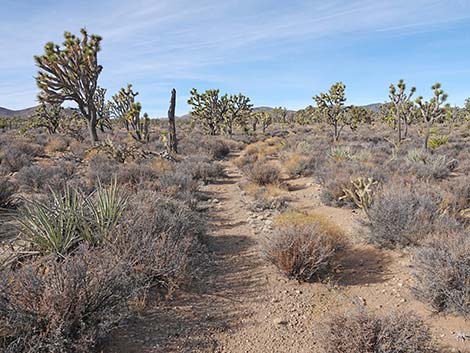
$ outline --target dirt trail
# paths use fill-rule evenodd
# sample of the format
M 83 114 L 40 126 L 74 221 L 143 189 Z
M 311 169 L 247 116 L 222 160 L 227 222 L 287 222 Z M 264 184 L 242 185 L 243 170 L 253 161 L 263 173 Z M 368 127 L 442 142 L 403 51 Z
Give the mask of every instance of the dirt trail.
M 246 352 L 261 353 L 318 352 L 317 339 L 318 328 L 323 316 L 335 309 L 351 307 L 355 304 L 366 305 L 374 310 L 390 311 L 399 307 L 418 309 L 424 315 L 432 317 L 420 304 L 410 298 L 408 291 L 409 271 L 407 260 L 392 252 L 386 252 L 358 242 L 344 260 L 342 271 L 330 284 L 302 284 L 285 279 L 260 257 L 259 244 L 260 236 L 269 229 L 271 213 L 254 214 L 249 211 L 239 186 L 242 176 L 230 159 L 224 163 L 228 177 L 218 183 L 206 186 L 204 191 L 211 197 L 208 204 L 212 231 L 208 245 L 211 256 L 199 287 L 195 292 L 178 294 L 175 298 L 151 310 L 147 309 L 142 317 L 127 323 L 115 333 L 104 353 L 191 352 Z M 353 233 L 358 216 L 354 211 L 322 207 L 317 197 L 318 187 L 305 178 L 294 180 L 295 191 L 290 192 L 293 206 L 299 209 L 314 210 L 328 214 L 349 236 Z M 458 319 L 446 324 L 447 319 L 438 319 L 435 334 L 462 350 L 465 346 L 456 342 L 451 333 L 467 324 L 462 320 Z

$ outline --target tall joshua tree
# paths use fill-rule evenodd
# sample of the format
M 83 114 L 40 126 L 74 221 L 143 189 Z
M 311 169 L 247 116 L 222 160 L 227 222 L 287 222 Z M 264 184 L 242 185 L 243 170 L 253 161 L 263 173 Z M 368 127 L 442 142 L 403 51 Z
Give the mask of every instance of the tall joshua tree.
M 233 129 L 233 125 L 237 124 L 240 126 L 246 126 L 252 112 L 253 106 L 250 101 L 250 98 L 240 93 L 237 95 L 231 95 L 229 98 L 227 111 L 224 116 L 224 127 L 227 134 L 232 135 Z
M 389 93 L 389 97 L 392 104 L 393 109 L 394 125 L 398 131 L 398 142 L 401 142 L 403 138 L 402 131 L 404 122 L 406 131 L 413 113 L 413 105 L 411 99 L 416 91 L 416 87 L 411 87 L 410 91 L 407 94 L 406 89 L 406 85 L 403 79 L 400 79 L 396 87 L 394 84 L 390 84 Z
M 321 93 L 313 97 L 320 111 L 329 124 L 333 126 L 333 141 L 338 141 L 342 130 L 347 123 L 345 101 L 346 103 L 345 90 L 346 86 L 341 82 L 337 82 L 331 86 L 327 93 Z
M 66 101 L 75 101 L 82 115 L 86 119 L 91 140 L 94 145 L 98 140 L 97 129 L 98 119 L 95 101 L 95 95 L 98 85 L 97 81 L 103 67 L 98 64 L 98 55 L 102 38 L 97 35 L 89 35 L 85 29 L 80 29 L 82 39 L 68 32 L 64 33 L 65 40 L 62 47 L 49 41 L 45 46 L 43 55 L 34 57 L 39 70 L 36 80 L 37 84 L 41 91 L 38 97 L 40 102 L 55 104 L 60 104 Z
M 203 129 L 210 135 L 219 135 L 224 122 L 224 118 L 229 108 L 229 99 L 227 94 L 219 96 L 220 92 L 218 89 L 207 90 L 203 93 L 199 93 L 195 87 L 190 92 L 191 96 L 188 101 L 188 104 L 192 106 L 191 115 L 192 119 L 200 124 Z
M 177 145 L 176 128 L 175 119 L 176 97 L 176 90 L 173 88 L 171 92 L 170 106 L 168 112 L 168 136 L 167 147 L 169 152 L 172 153 L 177 153 Z
M 424 144 L 424 148 L 428 150 L 428 143 L 430 135 L 431 127 L 434 123 L 434 122 L 439 120 L 444 119 L 450 106 L 443 107 L 443 105 L 447 99 L 448 95 L 441 88 L 441 83 L 436 83 L 431 87 L 433 91 L 433 97 L 428 101 L 423 101 L 423 97 L 419 96 L 416 100 L 417 106 L 418 104 L 420 114 L 426 125 Z

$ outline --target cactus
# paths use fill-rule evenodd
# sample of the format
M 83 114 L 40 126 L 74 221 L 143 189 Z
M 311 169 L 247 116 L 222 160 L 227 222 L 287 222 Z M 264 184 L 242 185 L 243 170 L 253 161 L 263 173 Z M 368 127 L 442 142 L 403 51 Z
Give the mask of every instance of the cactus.
M 37 84 L 41 91 L 38 96 L 39 101 L 50 104 L 61 104 L 66 100 L 76 102 L 82 115 L 86 119 L 92 143 L 95 144 L 98 140 L 96 127 L 98 123 L 97 109 L 95 105 L 95 93 L 98 87 L 97 82 L 103 67 L 98 64 L 98 54 L 102 38 L 97 35 L 89 35 L 85 29 L 81 29 L 82 39 L 78 38 L 69 32 L 65 32 L 64 37 L 63 48 L 51 42 L 46 44 L 43 55 L 34 57 L 35 62 L 39 69 L 36 79 Z
M 378 183 L 372 178 L 364 178 L 360 177 L 355 180 L 351 180 L 352 188 L 343 188 L 344 196 L 341 197 L 340 200 L 349 199 L 353 201 L 359 208 L 363 210 L 365 214 L 369 217 L 368 211 L 373 201 L 373 192 L 372 187 Z

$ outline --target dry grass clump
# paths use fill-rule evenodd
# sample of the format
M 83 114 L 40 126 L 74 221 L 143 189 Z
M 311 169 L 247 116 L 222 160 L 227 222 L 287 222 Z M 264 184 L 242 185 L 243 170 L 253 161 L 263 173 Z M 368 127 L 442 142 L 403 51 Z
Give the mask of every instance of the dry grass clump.
M 435 346 L 432 340 L 431 334 L 429 329 L 419 317 L 414 312 L 395 312 L 385 315 L 378 315 L 368 312 L 364 309 L 359 309 L 352 312 L 341 314 L 332 314 L 325 323 L 324 329 L 321 335 L 321 341 L 324 353 L 436 353 Z
M 435 310 L 453 312 L 460 314 L 466 317 L 470 317 L 470 234 L 466 232 L 459 232 L 445 231 L 434 234 L 431 238 L 424 246 L 417 249 L 414 258 L 414 276 L 416 280 L 414 291 L 417 297 L 421 300 L 430 304 Z
M 306 156 L 302 155 L 298 153 L 289 153 L 284 159 L 283 163 L 283 167 L 287 173 L 290 177 L 307 176 L 311 174 L 311 169 L 312 159 Z
M 337 254 L 347 246 L 342 233 L 339 228 L 326 218 L 319 215 L 313 214 L 307 215 L 295 212 L 292 212 L 281 215 L 276 222 L 276 228 L 272 235 L 264 239 L 263 244 L 263 254 L 266 259 L 273 264 L 283 273 L 290 278 L 296 279 L 300 281 L 310 281 L 324 278 L 334 269 L 337 264 Z
M 49 137 L 47 142 L 45 146 L 45 152 L 49 154 L 51 154 L 57 152 L 62 152 L 66 151 L 69 145 L 70 141 L 70 140 L 65 137 L 61 135 L 54 135 Z
M 278 183 L 280 180 L 280 174 L 281 172 L 279 168 L 271 162 L 265 161 L 259 161 L 245 168 L 245 172 L 248 174 L 248 178 L 259 185 L 265 185 Z

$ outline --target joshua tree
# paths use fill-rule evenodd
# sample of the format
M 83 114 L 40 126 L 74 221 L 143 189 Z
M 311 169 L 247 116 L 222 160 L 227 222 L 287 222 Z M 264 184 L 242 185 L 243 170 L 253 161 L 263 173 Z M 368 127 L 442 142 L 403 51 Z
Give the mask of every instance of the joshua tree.
M 177 145 L 176 128 L 175 119 L 176 97 L 176 90 L 172 89 L 171 93 L 170 106 L 168 112 L 168 135 L 167 148 L 170 153 L 177 153 Z
M 287 124 L 288 122 L 288 112 L 286 108 L 284 107 L 276 107 L 271 111 L 272 118 L 276 123 Z
M 244 94 L 239 93 L 238 95 L 231 95 L 228 100 L 228 108 L 224 116 L 224 127 L 226 132 L 230 135 L 232 135 L 233 128 L 233 124 L 237 124 L 241 126 L 246 126 L 252 112 L 252 108 L 253 106 L 250 102 L 250 98 L 243 95 Z
M 354 119 L 346 114 L 348 109 L 345 105 L 346 100 L 345 93 L 345 85 L 341 82 L 337 82 L 331 86 L 328 93 L 322 93 L 312 98 L 316 101 L 318 108 L 326 120 L 328 124 L 332 125 L 334 129 L 333 134 L 333 141 L 338 141 L 344 126 L 349 125 L 352 129 L 357 125 Z
M 143 119 L 140 117 L 141 109 L 141 104 L 135 101 L 135 98 L 139 93 L 132 90 L 132 85 L 128 84 L 126 88 L 121 88 L 119 92 L 112 97 L 112 100 L 109 105 L 110 115 L 124 123 L 126 129 L 131 137 L 138 141 L 148 141 L 149 135 L 149 119 L 147 113 L 144 114 Z
M 391 102 L 393 106 L 393 111 L 394 125 L 398 130 L 398 143 L 400 143 L 403 138 L 402 134 L 403 122 L 405 125 L 405 131 L 407 134 L 407 127 L 411 122 L 411 118 L 413 114 L 413 104 L 411 100 L 412 97 L 416 91 L 415 87 L 411 88 L 409 93 L 406 92 L 406 85 L 402 79 L 400 79 L 396 87 L 392 83 L 390 86 L 389 93 L 389 97 Z
M 35 114 L 32 123 L 32 127 L 41 127 L 47 129 L 49 134 L 53 134 L 57 132 L 61 123 L 64 118 L 64 108 L 58 103 L 48 105 L 43 102 L 35 109 Z
M 97 115 L 97 125 L 103 133 L 105 129 L 111 129 L 111 124 L 110 117 L 111 113 L 110 111 L 111 107 L 111 103 L 105 101 L 105 97 L 107 90 L 98 86 L 96 90 L 94 99 Z
M 319 115 L 318 108 L 317 108 L 310 105 L 305 108 L 297 111 L 296 111 L 294 115 L 294 121 L 299 124 L 302 125 L 308 125 L 318 121 Z
M 273 118 L 272 120 L 272 116 L 269 112 L 265 111 L 255 111 L 257 112 L 252 112 L 250 117 L 252 126 L 253 132 L 256 132 L 258 124 L 261 124 L 262 132 L 265 133 L 267 127 L 272 124 Z
M 102 66 L 98 64 L 98 53 L 100 49 L 101 36 L 93 35 L 89 36 L 85 29 L 81 29 L 81 39 L 68 32 L 64 34 L 65 40 L 63 43 L 63 48 L 51 42 L 47 43 L 44 48 L 45 52 L 43 55 L 34 57 L 39 70 L 36 80 L 37 84 L 41 91 L 38 97 L 40 102 L 52 104 L 61 104 L 67 100 L 76 102 L 83 117 L 86 119 L 91 140 L 94 145 L 98 139 L 96 127 L 98 123 L 97 109 L 95 105 L 95 94 L 98 86 L 97 81 L 102 70 Z
M 431 127 L 434 123 L 434 122 L 445 118 L 447 110 L 451 106 L 443 107 L 442 106 L 447 99 L 448 95 L 441 88 L 441 83 L 436 83 L 431 87 L 433 91 L 433 97 L 428 101 L 423 101 L 423 97 L 419 96 L 416 100 L 422 118 L 426 124 L 424 144 L 424 148 L 428 150 L 428 143 L 430 135 Z
M 220 134 L 224 119 L 229 108 L 229 99 L 227 95 L 219 96 L 220 92 L 218 89 L 207 90 L 203 93 L 199 93 L 195 87 L 190 92 L 191 96 L 188 101 L 188 104 L 192 106 L 191 116 L 193 120 L 201 125 L 205 132 L 211 135 L 215 135 Z

